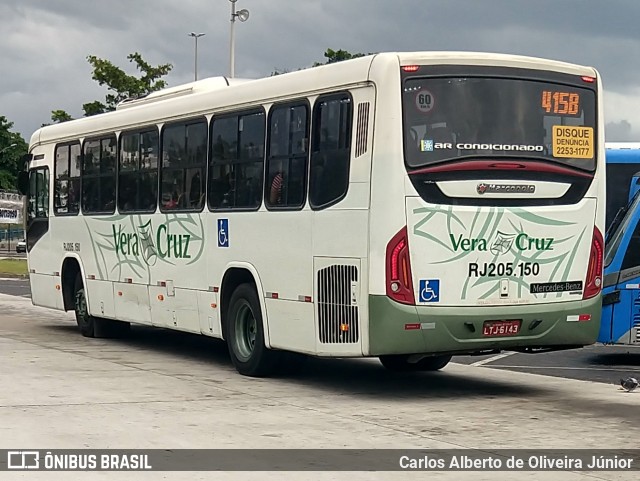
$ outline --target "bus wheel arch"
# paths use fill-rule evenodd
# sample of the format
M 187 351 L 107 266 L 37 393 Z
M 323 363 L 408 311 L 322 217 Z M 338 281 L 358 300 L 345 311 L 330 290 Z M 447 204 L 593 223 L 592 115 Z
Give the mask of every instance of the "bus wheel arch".
M 261 377 L 271 375 L 278 365 L 279 352 L 270 350 L 268 344 L 267 327 L 264 314 L 264 309 L 257 283 L 253 273 L 243 268 L 231 268 L 225 274 L 221 288 L 221 322 L 223 333 L 232 362 L 239 373 L 250 377 Z
M 84 277 L 82 273 L 83 271 L 77 258 L 73 257 L 66 257 L 63 262 L 61 272 L 61 282 L 64 310 L 67 311 L 71 311 L 75 310 L 76 282 L 79 275 L 82 279 Z
M 267 347 L 270 347 L 266 309 L 265 301 L 260 294 L 263 290 L 258 274 L 253 266 L 244 264 L 231 264 L 227 269 L 224 274 L 221 284 L 219 297 L 220 317 L 223 339 L 227 340 L 226 325 L 226 320 L 232 295 L 237 288 L 243 284 L 249 284 L 253 286 L 258 296 L 261 312 L 262 319 L 264 326 L 265 343 Z

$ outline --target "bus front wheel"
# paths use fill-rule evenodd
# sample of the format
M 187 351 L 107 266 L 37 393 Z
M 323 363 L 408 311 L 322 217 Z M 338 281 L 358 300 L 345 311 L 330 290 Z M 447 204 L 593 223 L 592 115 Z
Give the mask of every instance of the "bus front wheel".
M 247 284 L 242 284 L 236 288 L 231 297 L 227 316 L 226 333 L 228 348 L 233 365 L 239 373 L 246 376 L 257 377 L 267 376 L 273 372 L 278 363 L 278 352 L 270 350 L 265 346 L 264 337 L 264 329 L 259 299 L 254 286 Z
M 412 363 L 411 355 L 385 355 L 379 357 L 380 361 L 384 367 L 391 371 L 402 372 L 431 371 L 436 371 L 442 369 L 451 361 L 452 357 L 451 355 L 440 355 L 424 357 Z
M 82 277 L 78 275 L 75 282 L 74 291 L 74 305 L 76 321 L 80 331 L 83 336 L 92 338 L 123 337 L 129 332 L 131 323 L 107 319 L 98 318 L 89 314 L 86 292 Z

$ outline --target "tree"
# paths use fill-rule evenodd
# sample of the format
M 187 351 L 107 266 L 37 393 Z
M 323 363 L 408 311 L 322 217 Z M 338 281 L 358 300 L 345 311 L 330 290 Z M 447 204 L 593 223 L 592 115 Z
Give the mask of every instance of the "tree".
M 9 122 L 4 116 L 0 116 L 0 190 L 16 190 L 16 177 L 18 173 L 23 167 L 20 162 L 22 156 L 28 152 L 28 145 L 19 133 L 11 132 L 13 126 L 13 122 Z
M 356 53 L 351 53 L 345 50 L 335 50 L 328 48 L 324 54 L 326 61 L 322 62 L 314 62 L 312 67 L 316 67 L 329 64 L 335 63 L 340 61 L 352 59 L 361 57 L 372 54 Z M 274 76 L 287 73 L 291 70 L 285 69 L 275 69 L 271 74 L 271 76 Z
M 135 62 L 137 70 L 141 72 L 141 76 L 128 75 L 121 69 L 108 60 L 101 59 L 93 55 L 88 55 L 87 60 L 93 68 L 92 79 L 102 86 L 106 86 L 109 92 L 105 98 L 105 102 L 95 101 L 83 104 L 84 117 L 115 110 L 118 103 L 128 98 L 137 98 L 166 87 L 166 82 L 161 79 L 173 69 L 173 64 L 162 64 L 155 67 L 144 61 L 140 53 L 136 52 L 126 56 L 130 62 Z M 54 110 L 52 114 L 52 121 L 58 123 L 72 120 L 71 116 L 63 110 Z
M 62 110 L 54 110 L 51 114 L 51 118 L 53 122 L 58 123 L 66 122 L 67 121 L 72 120 L 72 118 L 66 111 Z
M 313 67 L 329 64 L 335 63 L 340 61 L 352 59 L 362 57 L 369 54 L 357 53 L 353 54 L 345 50 L 340 49 L 336 51 L 330 48 L 325 51 L 324 56 L 327 60 L 324 62 L 314 62 Z

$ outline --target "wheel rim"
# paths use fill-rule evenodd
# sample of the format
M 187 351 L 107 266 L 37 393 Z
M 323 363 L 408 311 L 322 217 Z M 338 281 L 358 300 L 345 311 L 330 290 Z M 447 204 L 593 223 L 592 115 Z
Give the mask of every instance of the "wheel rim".
M 86 323 L 87 314 L 87 310 L 86 299 L 84 295 L 84 290 L 80 289 L 76 294 L 76 301 L 75 306 L 76 314 L 78 321 L 83 322 L 81 323 Z
M 244 362 L 250 359 L 254 349 L 257 335 L 257 322 L 249 304 L 245 302 L 238 310 L 235 317 L 234 327 L 235 332 L 234 341 L 235 352 L 238 358 Z

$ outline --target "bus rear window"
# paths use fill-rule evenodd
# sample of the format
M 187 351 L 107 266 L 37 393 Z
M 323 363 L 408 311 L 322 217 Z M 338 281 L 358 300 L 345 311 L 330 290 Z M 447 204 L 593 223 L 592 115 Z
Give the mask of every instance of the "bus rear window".
M 596 170 L 596 95 L 592 89 L 575 85 L 527 79 L 455 76 L 451 77 L 422 77 L 406 78 L 403 85 L 403 103 L 405 158 L 408 168 L 425 166 L 437 162 L 472 157 L 497 158 L 532 158 L 562 163 L 589 171 Z

